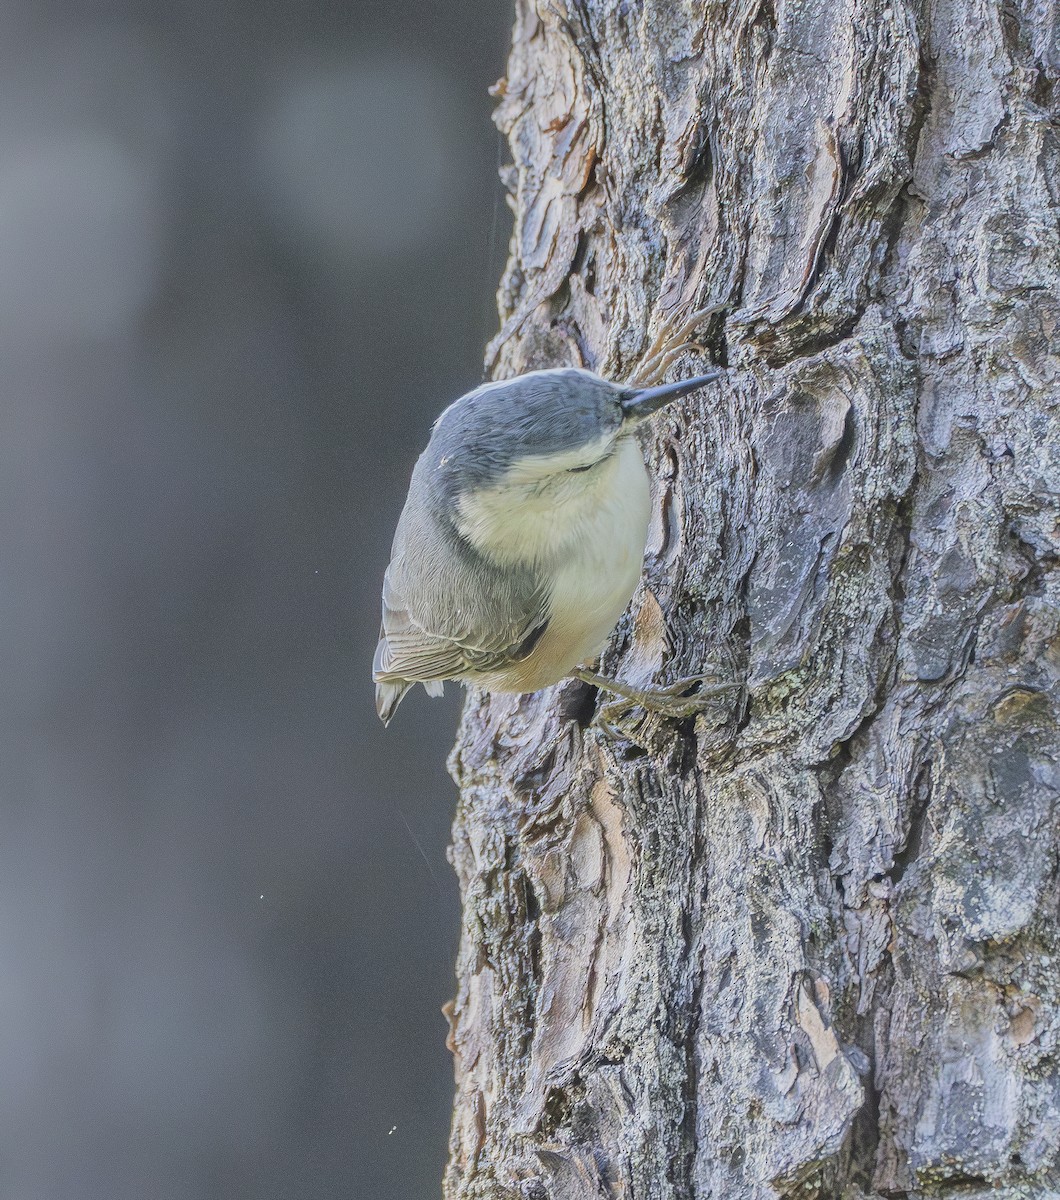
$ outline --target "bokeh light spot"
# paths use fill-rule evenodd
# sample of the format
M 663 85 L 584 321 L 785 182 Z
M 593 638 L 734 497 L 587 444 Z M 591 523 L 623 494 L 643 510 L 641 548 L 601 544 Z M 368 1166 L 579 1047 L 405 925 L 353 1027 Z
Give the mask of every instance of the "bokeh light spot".
M 158 259 L 159 202 L 157 182 L 116 140 L 95 131 L 72 132 L 9 150 L 0 157 L 0 329 L 5 337 L 95 336 L 119 331 L 135 318 L 156 290 Z
M 454 176 L 460 147 L 452 132 L 454 102 L 443 79 L 424 62 L 393 55 L 338 65 L 315 65 L 292 68 L 263 115 L 258 138 L 261 175 L 271 216 L 303 249 L 348 260 L 379 257 L 414 249 L 434 236 L 451 215 L 455 200 Z

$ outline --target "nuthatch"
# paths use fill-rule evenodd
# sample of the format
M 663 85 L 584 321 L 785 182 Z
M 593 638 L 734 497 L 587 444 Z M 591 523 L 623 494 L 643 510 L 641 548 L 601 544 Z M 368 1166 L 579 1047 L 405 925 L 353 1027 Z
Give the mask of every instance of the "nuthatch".
M 722 376 L 721 369 L 676 383 L 640 389 L 609 382 L 583 369 L 538 370 L 506 381 L 485 384 L 454 402 L 436 421 L 428 446 L 416 463 L 383 584 L 381 633 L 373 664 L 378 714 L 386 724 L 413 683 L 421 682 L 431 696 L 441 695 L 443 680 L 459 680 L 499 692 L 531 693 L 573 675 L 648 707 L 653 691 L 634 689 L 583 669 L 599 654 L 635 591 L 642 570 L 650 513 L 648 475 L 634 431 L 651 413 Z

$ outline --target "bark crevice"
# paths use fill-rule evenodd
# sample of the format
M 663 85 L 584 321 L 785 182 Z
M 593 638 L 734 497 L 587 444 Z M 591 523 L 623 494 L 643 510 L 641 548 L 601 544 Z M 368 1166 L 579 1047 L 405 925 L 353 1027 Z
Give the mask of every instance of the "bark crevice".
M 683 724 L 634 713 L 623 739 L 591 723 L 600 696 L 576 682 L 530 698 L 470 696 L 452 769 L 462 791 L 452 846 L 466 912 L 452 1030 L 458 1080 L 447 1200 L 766 1200 L 777 1196 L 845 1200 L 961 1195 L 972 1200 L 1060 1195 L 1060 967 L 1057 924 L 1060 799 L 1060 359 L 1060 259 L 1055 20 L 1041 0 L 831 0 L 826 4 L 520 3 L 497 119 L 512 148 L 513 238 L 488 360 L 496 375 L 570 363 L 643 382 L 725 364 L 726 386 L 659 417 L 644 444 L 657 491 L 643 584 L 606 653 L 605 670 L 640 685 L 712 670 L 748 689 Z

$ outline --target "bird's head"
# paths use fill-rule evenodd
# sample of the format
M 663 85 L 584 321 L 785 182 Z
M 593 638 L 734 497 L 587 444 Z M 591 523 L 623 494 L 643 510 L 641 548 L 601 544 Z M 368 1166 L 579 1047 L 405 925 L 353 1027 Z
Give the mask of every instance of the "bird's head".
M 555 482 L 566 475 L 588 473 L 608 459 L 618 441 L 630 435 L 636 426 L 664 406 L 723 375 L 721 370 L 675 383 L 641 389 L 613 383 L 581 368 L 539 370 L 508 380 L 485 384 L 457 400 L 438 419 L 425 457 L 453 495 L 509 483 Z
M 485 384 L 457 400 L 438 418 L 430 442 L 416 469 L 434 502 L 452 513 L 454 525 L 481 549 L 488 543 L 495 554 L 509 542 L 512 554 L 536 556 L 536 546 L 519 547 L 520 536 L 535 542 L 553 530 L 560 541 L 565 514 L 573 522 L 579 507 L 590 505 L 613 473 L 617 453 L 641 422 L 664 406 L 721 376 L 722 371 L 652 388 L 637 388 L 610 382 L 584 369 L 567 368 L 536 371 L 509 380 Z M 531 536 L 527 522 L 536 516 L 537 535 Z

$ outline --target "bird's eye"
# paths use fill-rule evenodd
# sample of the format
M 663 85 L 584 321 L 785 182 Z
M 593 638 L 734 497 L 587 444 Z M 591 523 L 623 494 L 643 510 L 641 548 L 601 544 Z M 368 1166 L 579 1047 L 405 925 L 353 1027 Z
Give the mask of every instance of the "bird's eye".
M 589 464 L 573 467 L 568 469 L 568 473 L 582 473 L 587 471 L 597 464 L 595 463 L 589 463 Z

